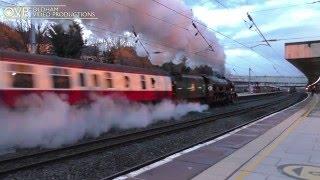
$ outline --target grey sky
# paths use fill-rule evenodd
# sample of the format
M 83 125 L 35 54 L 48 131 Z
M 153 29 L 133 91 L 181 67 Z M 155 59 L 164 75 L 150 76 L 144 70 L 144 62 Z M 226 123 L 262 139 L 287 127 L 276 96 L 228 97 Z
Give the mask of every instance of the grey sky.
M 239 0 L 229 0 L 225 1 L 219 0 L 222 4 L 229 8 L 222 7 L 216 0 L 208 0 L 196 1 L 186 0 L 186 2 L 192 9 L 196 17 L 205 22 L 210 27 L 223 33 L 244 44 L 249 47 L 258 46 L 254 48 L 260 55 L 234 42 L 229 39 L 218 36 L 220 43 L 224 45 L 226 56 L 227 54 L 227 62 L 226 66 L 232 74 L 247 74 L 249 67 L 253 68 L 254 74 L 259 75 L 278 75 L 295 76 L 302 74 L 290 64 L 283 59 L 284 55 L 284 43 L 296 41 L 312 40 L 320 38 L 320 28 L 319 24 L 320 12 L 320 3 L 312 3 L 317 1 L 307 0 Z M 260 29 L 267 39 L 289 39 L 276 42 L 270 42 L 273 48 L 263 45 L 258 45 L 263 43 L 258 43 L 263 39 L 253 30 L 249 30 L 250 25 L 246 13 L 249 12 Z M 292 38 L 308 37 L 301 39 L 292 39 Z

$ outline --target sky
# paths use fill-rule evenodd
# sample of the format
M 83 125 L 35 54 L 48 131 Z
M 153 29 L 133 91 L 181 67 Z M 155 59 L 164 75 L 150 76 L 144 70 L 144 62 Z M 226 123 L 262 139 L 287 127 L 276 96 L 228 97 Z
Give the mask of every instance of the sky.
M 195 16 L 207 24 L 211 28 L 218 31 L 247 46 L 248 48 L 244 47 L 225 37 L 217 35 L 225 50 L 226 56 L 226 66 L 232 74 L 239 75 L 248 74 L 248 69 L 252 68 L 254 75 L 291 76 L 302 76 L 302 73 L 284 59 L 284 43 L 291 42 L 320 39 L 320 28 L 319 24 L 320 14 L 320 3 L 312 0 L 217 0 L 202 0 L 198 1 L 194 0 L 184 0 L 190 6 Z M 280 41 L 274 42 L 270 42 L 272 48 L 265 45 L 258 45 L 266 43 L 258 42 L 263 40 L 253 28 L 249 29 L 251 24 L 247 17 L 247 11 L 249 13 L 263 34 L 267 39 L 280 39 Z M 254 52 L 249 48 L 253 48 Z
M 284 43 L 320 39 L 320 28 L 319 24 L 320 14 L 320 1 L 314 0 L 176 0 L 174 4 L 171 0 L 158 0 L 176 9 L 183 7 L 183 12 L 189 16 L 192 13 L 194 17 L 202 21 L 208 26 L 207 30 L 214 32 L 204 34 L 209 40 L 218 41 L 224 51 L 226 72 L 235 75 L 247 75 L 250 67 L 252 75 L 263 76 L 303 76 L 303 74 L 292 65 L 284 59 Z M 169 10 L 159 6 L 150 0 L 105 0 L 104 3 L 91 3 L 88 1 L 81 1 L 82 3 L 77 3 L 71 6 L 87 6 L 95 10 L 100 9 L 101 12 L 111 11 L 120 5 L 113 3 L 119 1 L 132 7 L 137 6 L 137 2 L 148 2 L 142 6 L 133 8 L 142 8 L 141 14 L 146 12 L 154 16 L 164 18 L 168 23 L 172 22 L 176 25 L 193 28 L 189 20 L 174 13 Z M 172 44 L 172 37 L 166 35 L 170 33 L 176 36 L 183 36 L 182 39 L 186 39 L 184 34 L 178 34 L 177 28 L 173 28 L 166 23 L 156 20 L 146 16 L 139 16 L 146 19 L 147 25 L 140 22 L 140 26 L 147 32 L 149 27 L 152 31 L 147 39 L 158 36 L 155 40 L 165 40 Z M 106 22 L 115 19 L 121 23 L 124 19 L 123 25 L 119 23 L 122 29 L 131 29 L 130 18 L 126 17 L 118 20 L 119 17 L 103 13 L 107 17 L 101 17 L 100 22 L 93 25 L 101 26 L 107 24 L 113 26 L 114 24 Z M 262 38 L 254 27 L 248 28 L 252 25 L 247 16 L 248 12 L 263 34 L 268 39 L 279 39 L 275 42 L 270 40 L 271 47 L 265 45 Z M 190 45 L 190 41 L 182 42 L 180 37 L 177 47 L 189 44 L 191 50 L 198 49 L 198 46 L 204 41 L 198 36 L 194 46 Z M 19 3 L 26 4 L 36 2 L 42 4 L 45 2 L 50 3 L 62 1 L 60 0 L 23 0 Z M 87 27 L 83 26 L 86 38 L 91 37 L 96 31 Z M 125 7 L 121 7 L 120 15 L 124 16 L 129 11 Z M 144 44 L 150 50 L 159 49 L 159 46 L 151 46 Z M 9 0 L 0 2 L 7 2 L 16 3 L 19 1 Z M 162 31 L 158 29 L 158 25 L 167 29 Z M 106 11 L 105 7 L 112 8 Z M 170 37 L 166 40 L 162 37 Z M 134 14 L 130 11 L 129 16 Z M 138 29 L 139 25 L 134 24 Z M 74 0 L 69 2 L 79 2 Z M 134 21 L 139 18 L 133 18 Z M 214 35 L 217 37 L 208 37 Z

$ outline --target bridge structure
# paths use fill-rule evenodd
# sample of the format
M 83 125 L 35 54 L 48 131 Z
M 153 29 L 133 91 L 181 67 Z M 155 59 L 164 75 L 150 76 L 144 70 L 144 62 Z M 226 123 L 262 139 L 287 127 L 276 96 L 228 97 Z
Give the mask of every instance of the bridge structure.
M 304 87 L 307 85 L 308 81 L 307 77 L 299 76 L 294 77 L 288 76 L 241 76 L 229 76 L 231 77 L 227 77 L 237 86 L 249 86 L 249 81 L 251 85 L 252 84 L 257 84 L 263 86 L 267 86 L 286 87 Z
M 307 76 L 308 80 L 308 87 L 313 86 L 313 88 L 317 89 L 317 87 L 320 91 L 320 40 L 315 40 L 313 41 L 293 42 L 285 44 L 285 58 L 291 63 L 295 66 Z

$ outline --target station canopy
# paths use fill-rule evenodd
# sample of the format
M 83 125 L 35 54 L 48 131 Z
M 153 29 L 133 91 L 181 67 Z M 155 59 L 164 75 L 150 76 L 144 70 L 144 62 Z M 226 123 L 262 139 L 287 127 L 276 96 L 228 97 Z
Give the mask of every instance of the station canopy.
M 300 42 L 286 43 L 285 46 L 285 58 L 296 67 L 305 74 L 308 79 L 310 85 L 311 84 L 316 82 L 320 77 L 320 40 L 316 41 L 308 41 Z

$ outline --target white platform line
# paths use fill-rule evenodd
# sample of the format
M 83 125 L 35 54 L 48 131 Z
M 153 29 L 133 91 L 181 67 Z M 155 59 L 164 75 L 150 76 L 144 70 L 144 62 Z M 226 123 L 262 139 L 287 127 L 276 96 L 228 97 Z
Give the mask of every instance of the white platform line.
M 164 159 L 146 166 L 135 171 L 129 173 L 125 175 L 114 178 L 116 180 L 121 180 L 129 178 L 133 178 L 138 175 L 155 168 L 165 164 L 169 162 L 178 157 L 188 153 L 196 150 L 202 147 L 209 145 L 226 138 L 236 133 L 253 125 L 264 120 L 280 113 L 296 106 L 297 106 L 307 100 L 310 96 L 310 94 L 308 94 L 308 97 L 304 99 L 304 100 L 289 107 L 275 113 L 269 115 L 247 125 L 243 126 L 228 133 L 219 137 L 209 141 L 195 146 L 182 151 L 174 154 L 165 158 Z

